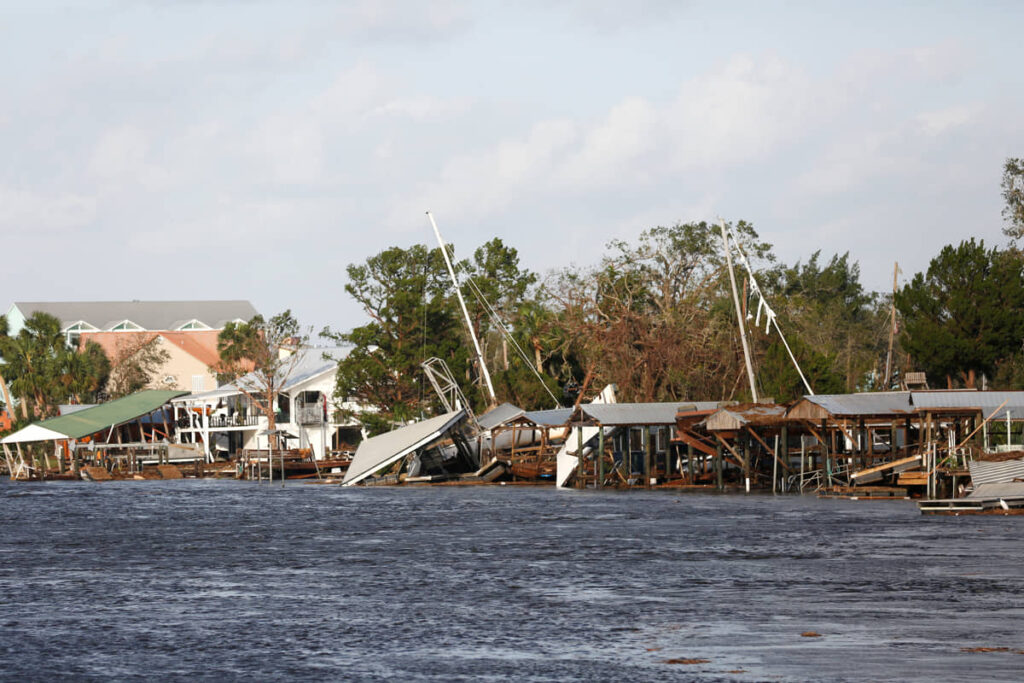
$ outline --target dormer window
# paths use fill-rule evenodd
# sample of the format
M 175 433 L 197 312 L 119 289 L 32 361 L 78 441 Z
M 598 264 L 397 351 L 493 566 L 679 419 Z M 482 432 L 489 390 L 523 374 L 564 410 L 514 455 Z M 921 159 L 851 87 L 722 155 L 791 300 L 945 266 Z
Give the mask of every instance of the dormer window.
M 84 331 L 98 331 L 98 328 L 84 321 L 80 320 L 68 326 L 64 330 L 66 341 L 69 347 L 76 348 L 79 346 L 81 333 Z
M 210 330 L 210 327 L 198 319 L 193 319 L 181 325 L 177 329 L 178 331 L 199 330 Z
M 113 331 L 140 331 L 144 330 L 144 328 L 133 322 L 129 320 L 125 320 L 109 328 Z

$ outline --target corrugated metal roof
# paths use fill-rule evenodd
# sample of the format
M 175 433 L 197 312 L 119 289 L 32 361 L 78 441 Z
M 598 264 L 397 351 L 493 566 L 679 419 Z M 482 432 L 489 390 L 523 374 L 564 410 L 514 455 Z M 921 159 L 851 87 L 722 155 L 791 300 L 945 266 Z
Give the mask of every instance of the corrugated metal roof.
M 972 482 L 975 487 L 985 484 L 1011 482 L 1015 479 L 1024 479 L 1024 459 L 1018 459 L 999 462 L 977 461 L 969 461 L 968 465 L 971 475 Z
M 94 407 L 39 422 L 34 424 L 45 429 L 62 434 L 68 438 L 81 438 L 109 428 L 118 425 L 133 421 L 158 409 L 172 399 L 189 393 L 181 391 L 150 390 L 140 392 Z
M 913 391 L 911 395 L 911 402 L 918 409 L 962 408 L 966 409 L 975 408 L 981 410 L 987 419 L 998 407 L 999 410 L 993 419 L 1005 419 L 1008 410 L 1012 419 L 1024 420 L 1024 391 Z M 1001 407 L 1005 401 L 1007 405 Z
M 965 498 L 974 500 L 1015 499 L 1024 499 L 1024 482 L 998 482 L 996 483 L 975 484 L 975 490 Z
M 565 425 L 569 420 L 573 411 L 570 407 L 536 411 L 529 411 L 524 414 L 525 418 L 538 426 L 555 427 Z
M 503 403 L 479 417 L 476 423 L 484 430 L 488 430 L 498 426 L 525 414 L 524 410 L 510 403 Z
M 914 413 L 914 408 L 910 401 L 911 392 L 878 392 L 876 393 L 837 394 L 824 394 L 803 396 L 804 399 L 819 406 L 833 416 L 846 416 L 897 415 Z
M 602 404 L 582 404 L 580 408 L 584 414 L 602 425 L 609 426 L 648 425 L 675 425 L 677 412 L 688 408 L 692 410 L 697 410 L 693 403 L 687 402 L 666 402 L 662 403 L 624 403 Z
M 438 439 L 466 416 L 465 409 L 448 413 L 385 433 L 362 441 L 359 445 L 343 481 L 344 486 L 354 484 L 421 447 L 425 446 Z

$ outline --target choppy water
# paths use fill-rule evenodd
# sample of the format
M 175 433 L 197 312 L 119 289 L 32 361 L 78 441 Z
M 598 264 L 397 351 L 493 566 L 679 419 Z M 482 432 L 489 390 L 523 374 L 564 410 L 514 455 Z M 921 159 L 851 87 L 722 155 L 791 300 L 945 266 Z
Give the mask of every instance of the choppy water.
M 12 484 L 0 480 L 0 677 L 7 679 L 236 679 L 427 680 L 961 680 L 1019 680 L 1024 674 L 1024 645 L 1024 517 L 922 518 L 911 503 L 822 501 L 812 498 L 635 492 L 603 493 L 512 487 L 360 489 L 294 484 L 285 487 L 214 481 Z M 965 653 L 965 647 L 1007 647 L 1009 652 Z M 707 664 L 668 664 L 669 659 L 707 659 Z

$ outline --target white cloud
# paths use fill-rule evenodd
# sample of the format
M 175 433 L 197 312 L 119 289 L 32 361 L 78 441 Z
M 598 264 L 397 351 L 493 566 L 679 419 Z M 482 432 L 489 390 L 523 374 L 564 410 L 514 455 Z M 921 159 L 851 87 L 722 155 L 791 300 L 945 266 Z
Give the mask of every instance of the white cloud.
M 443 166 L 439 181 L 424 183 L 413 203 L 445 207 L 468 217 L 480 217 L 504 210 L 520 197 L 572 192 L 576 197 L 614 187 L 643 186 L 669 174 L 732 166 L 757 161 L 781 144 L 799 136 L 804 129 L 814 87 L 802 73 L 778 59 L 741 56 L 730 60 L 714 72 L 681 83 L 676 98 L 660 104 L 648 98 L 628 97 L 611 107 L 600 119 L 589 123 L 564 119 L 537 122 L 523 137 L 502 139 L 490 147 L 454 157 Z
M 284 184 L 318 184 L 324 181 L 325 163 L 325 139 L 318 120 L 311 116 L 295 115 L 274 115 L 262 121 L 252 133 L 250 150 L 258 165 L 252 169 L 267 181 Z
M 95 220 L 97 213 L 97 200 L 92 196 L 68 193 L 45 194 L 34 191 L 0 186 L 0 229 L 13 236 L 29 237 L 36 234 L 45 234 L 50 235 L 67 233 L 90 224 Z
M 131 125 L 124 125 L 104 131 L 100 136 L 93 149 L 88 167 L 91 174 L 104 185 L 120 187 L 127 185 L 139 185 L 150 188 L 160 187 L 168 182 L 168 174 L 166 170 L 151 162 L 151 149 L 150 136 L 141 128 Z
M 974 120 L 979 112 L 979 107 L 975 105 L 958 105 L 938 110 L 926 112 L 917 115 L 916 120 L 922 132 L 929 136 L 936 136 L 948 132 L 952 129 L 966 125 Z

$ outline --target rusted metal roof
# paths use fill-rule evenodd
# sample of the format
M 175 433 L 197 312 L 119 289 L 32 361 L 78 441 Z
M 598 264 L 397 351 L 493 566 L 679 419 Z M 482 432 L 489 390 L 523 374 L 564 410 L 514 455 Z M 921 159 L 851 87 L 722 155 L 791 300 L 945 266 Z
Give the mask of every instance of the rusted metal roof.
M 743 404 L 724 407 L 709 416 L 705 421 L 706 428 L 711 431 L 739 429 L 748 425 L 753 426 L 779 423 L 786 416 L 787 406 L 778 404 Z

